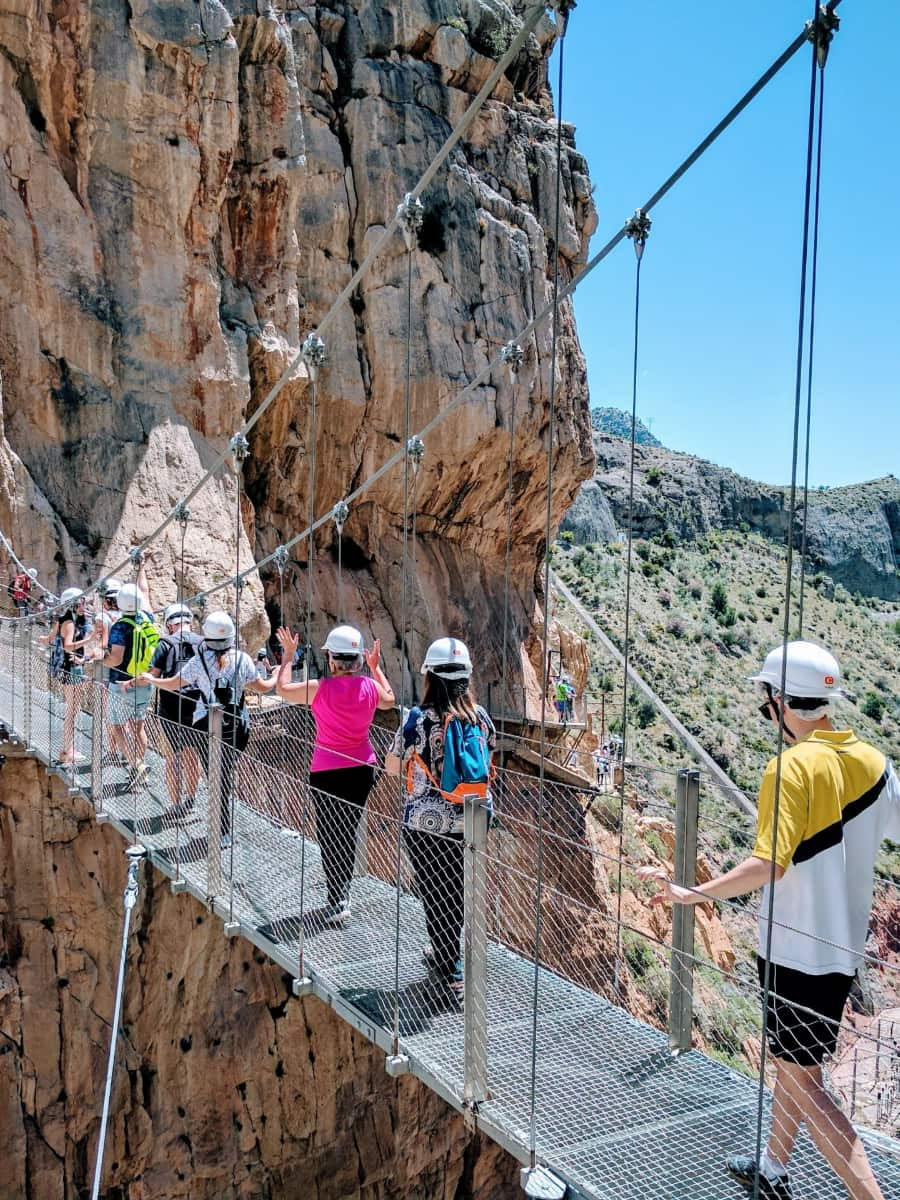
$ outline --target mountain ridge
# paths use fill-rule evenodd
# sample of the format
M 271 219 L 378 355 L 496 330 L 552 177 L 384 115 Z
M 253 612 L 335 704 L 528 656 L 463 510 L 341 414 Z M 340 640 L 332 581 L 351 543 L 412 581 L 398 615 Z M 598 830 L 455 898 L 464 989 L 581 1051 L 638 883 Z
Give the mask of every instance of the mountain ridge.
M 717 529 L 761 533 L 775 543 L 785 545 L 790 521 L 790 487 L 758 482 L 702 458 L 663 447 L 636 443 L 633 530 L 636 537 L 668 537 L 691 542 Z M 900 599 L 900 478 L 889 475 L 859 483 L 809 491 L 806 518 L 807 566 L 852 591 L 889 600 Z M 596 462 L 593 478 L 585 482 L 561 525 L 580 544 L 615 541 L 628 529 L 630 440 L 595 429 L 593 439 Z M 799 494 L 794 525 L 794 546 L 798 549 L 803 539 L 803 496 Z

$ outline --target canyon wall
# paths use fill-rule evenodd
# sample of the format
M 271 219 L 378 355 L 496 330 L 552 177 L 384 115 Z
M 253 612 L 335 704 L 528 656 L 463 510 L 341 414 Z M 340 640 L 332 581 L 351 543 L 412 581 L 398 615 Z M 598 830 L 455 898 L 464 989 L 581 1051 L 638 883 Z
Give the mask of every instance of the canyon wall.
M 293 359 L 482 84 L 521 20 L 503 0 L 433 0 L 259 3 L 255 0 L 47 0 L 0 0 L 0 371 L 3 423 L 0 524 L 53 588 L 94 578 L 148 532 L 217 457 Z M 556 130 L 545 69 L 556 31 L 546 16 L 424 196 L 425 218 L 412 259 L 411 428 L 429 421 L 552 296 Z M 527 341 L 518 389 L 499 371 L 429 435 L 417 483 L 418 541 L 412 658 L 435 631 L 478 632 L 488 673 L 499 656 L 509 432 L 516 404 L 512 509 L 514 662 L 534 617 L 534 567 L 543 547 L 551 380 L 550 322 Z M 309 380 L 299 368 L 252 432 L 239 534 L 243 567 L 325 512 L 402 446 L 405 428 L 407 257 L 399 232 L 329 328 L 313 432 Z M 397 467 L 353 505 L 343 548 L 346 616 L 380 636 L 397 664 L 404 473 Z M 157 604 L 172 599 L 180 577 L 189 594 L 228 577 L 238 548 L 236 474 L 227 462 L 192 503 L 182 568 L 179 528 L 173 524 L 154 549 L 149 571 Z M 564 304 L 557 357 L 554 521 L 565 512 L 592 465 L 585 371 L 570 305 Z M 564 125 L 559 250 L 563 283 L 583 263 L 596 219 L 586 167 Z M 314 638 L 338 615 L 334 527 L 316 539 Z M 264 590 L 272 618 L 281 618 L 276 575 L 250 579 L 240 601 L 250 637 L 260 632 Z M 296 619 L 305 605 L 307 552 L 300 542 L 286 574 L 285 618 Z M 310 451 L 316 446 L 316 495 L 309 497 Z
M 286 974 L 247 941 L 224 938 L 221 923 L 188 894 L 172 895 L 168 881 L 146 866 L 135 911 L 102 1195 L 107 1200 L 265 1200 L 289 1197 L 320 1200 L 509 1200 L 518 1195 L 518 1165 L 494 1144 L 467 1131 L 462 1118 L 411 1075 L 392 1080 L 384 1072 L 384 1054 L 314 998 L 293 999 Z M 32 759 L 11 756 L 0 774 L 0 1168 L 2 1200 L 79 1200 L 89 1194 L 102 1101 L 121 932 L 126 847 L 118 833 L 94 823 L 91 809 Z

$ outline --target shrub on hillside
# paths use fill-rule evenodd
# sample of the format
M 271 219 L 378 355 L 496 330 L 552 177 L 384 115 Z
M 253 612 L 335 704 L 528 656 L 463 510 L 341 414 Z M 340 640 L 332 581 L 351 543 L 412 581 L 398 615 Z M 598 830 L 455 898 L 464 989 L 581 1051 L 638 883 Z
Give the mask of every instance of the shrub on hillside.
M 862 713 L 874 721 L 880 723 L 884 715 L 885 709 L 885 703 L 883 699 L 874 692 L 869 691 L 865 696 L 862 703 Z
M 672 617 L 666 625 L 666 632 L 673 637 L 680 639 L 684 637 L 686 633 L 686 627 L 684 621 L 678 617 Z
M 713 586 L 710 596 L 710 609 L 717 618 L 721 618 L 728 609 L 728 595 L 724 585 L 720 582 L 716 582 Z

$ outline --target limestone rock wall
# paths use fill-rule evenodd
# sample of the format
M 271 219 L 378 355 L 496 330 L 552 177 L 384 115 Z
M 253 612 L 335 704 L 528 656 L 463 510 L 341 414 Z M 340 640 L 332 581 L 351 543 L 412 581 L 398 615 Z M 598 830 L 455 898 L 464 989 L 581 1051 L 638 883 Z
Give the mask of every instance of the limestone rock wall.
M 5 454 L 0 520 L 52 586 L 91 578 L 148 531 L 227 445 L 228 437 L 259 404 L 318 322 L 486 77 L 519 19 L 503 0 L 353 0 L 331 3 L 183 0 L 0 0 L 0 356 Z M 413 261 L 411 418 L 414 430 L 434 416 L 551 296 L 556 127 L 545 77 L 554 26 L 546 18 L 423 199 L 428 211 Z M 310 387 L 299 369 L 252 433 L 240 534 L 244 567 L 331 506 L 403 444 L 405 404 L 406 256 L 399 234 L 332 325 L 317 405 L 315 497 L 309 496 Z M 412 657 L 435 628 L 477 632 L 494 662 L 507 510 L 505 465 L 514 393 L 500 375 L 481 388 L 431 435 L 417 487 L 420 579 Z M 542 547 L 551 372 L 550 327 L 546 322 L 529 343 L 518 392 L 513 507 L 513 631 L 521 642 L 533 618 L 533 566 Z M 356 505 L 347 526 L 345 616 L 396 642 L 404 479 L 395 469 Z M 558 351 L 554 518 L 564 513 L 592 464 L 585 371 L 570 306 L 564 305 Z M 192 503 L 183 574 L 188 593 L 227 577 L 237 549 L 235 476 L 227 465 Z M 583 260 L 596 221 L 585 164 L 564 126 L 561 262 L 564 282 Z M 307 556 L 301 544 L 288 571 L 288 598 L 280 614 L 274 575 L 252 580 L 240 603 L 256 637 L 265 587 L 271 616 L 295 618 L 305 602 Z M 338 615 L 332 528 L 317 541 L 316 634 Z M 154 552 L 149 570 L 157 601 L 169 600 L 182 573 L 178 529 L 172 526 Z M 14 497 L 6 461 L 20 459 Z
M 285 1197 L 337 1200 L 509 1200 L 518 1195 L 517 1164 L 495 1145 L 467 1132 L 461 1118 L 412 1076 L 394 1080 L 384 1074 L 384 1055 L 316 999 L 291 999 L 289 978 L 248 943 L 224 937 L 220 923 L 188 895 L 172 895 L 167 880 L 146 868 L 135 913 L 103 1189 L 105 1200 L 243 1200 Z M 120 940 L 125 857 L 120 835 L 93 823 L 89 809 L 31 759 L 9 758 L 0 782 L 0 1197 L 19 1200 L 79 1200 L 89 1192 L 101 1106 Z

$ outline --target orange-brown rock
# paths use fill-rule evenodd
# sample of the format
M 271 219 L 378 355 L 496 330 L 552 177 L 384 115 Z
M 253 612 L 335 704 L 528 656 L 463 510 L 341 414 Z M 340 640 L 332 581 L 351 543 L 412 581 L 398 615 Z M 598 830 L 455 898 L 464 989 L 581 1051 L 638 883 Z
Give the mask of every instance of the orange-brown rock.
M 227 446 L 229 436 L 255 411 L 373 244 L 487 76 L 510 28 L 506 6 L 467 0 L 451 22 L 443 0 L 389 4 L 352 0 L 338 12 L 323 5 L 232 0 L 55 0 L 42 4 L 0 2 L 0 372 L 4 426 L 0 523 L 53 588 L 94 577 L 149 531 Z M 596 220 L 587 171 L 568 126 L 562 126 L 562 211 L 555 235 L 555 123 L 545 73 L 555 30 L 546 17 L 423 198 L 426 214 L 413 258 L 410 403 L 413 432 L 435 416 L 551 298 L 556 239 L 564 284 L 581 264 Z M 518 651 L 534 620 L 534 567 L 544 547 L 545 484 L 553 462 L 552 522 L 558 522 L 593 465 L 585 370 L 569 301 L 559 310 L 553 445 L 548 459 L 552 363 L 550 321 L 524 342 L 526 357 L 516 389 L 499 369 L 429 436 L 416 487 L 418 543 L 407 655 L 415 662 L 436 630 L 468 635 L 478 642 L 483 684 L 500 676 L 509 435 L 515 402 L 509 658 L 519 686 L 526 668 Z M 239 553 L 244 568 L 332 506 L 394 453 L 405 438 L 407 255 L 398 233 L 329 327 L 314 426 L 307 372 L 297 370 L 253 431 L 244 475 L 249 503 L 237 528 L 235 477 L 226 466 L 192 501 L 182 571 L 178 528 L 170 526 L 149 563 L 156 601 L 170 600 L 182 575 L 188 594 L 227 579 Z M 335 530 L 327 524 L 315 540 L 314 639 L 341 613 L 380 637 L 397 685 L 402 612 L 403 470 L 390 470 L 354 505 L 345 531 L 343 607 L 335 580 Z M 240 601 L 248 639 L 261 631 L 264 585 L 271 617 L 295 620 L 306 604 L 308 554 L 301 542 L 290 559 L 283 615 L 276 574 L 252 578 Z M 315 495 L 308 493 L 312 447 L 317 457 Z
M 315 1197 L 319 1200 L 462 1200 L 505 1200 L 518 1195 L 517 1165 L 496 1146 L 468 1133 L 461 1118 L 414 1078 L 389 1079 L 384 1072 L 384 1055 L 316 999 L 293 1000 L 288 977 L 246 941 L 224 938 L 221 923 L 187 894 L 174 896 L 164 878 L 146 868 L 134 921 L 106 1162 L 104 1194 L 138 1200 L 232 1200 L 268 1197 Z M 93 822 L 88 808 L 29 759 L 9 758 L 0 788 L 0 1197 L 74 1200 L 89 1187 L 101 1107 L 120 939 L 125 862 L 120 835 Z

